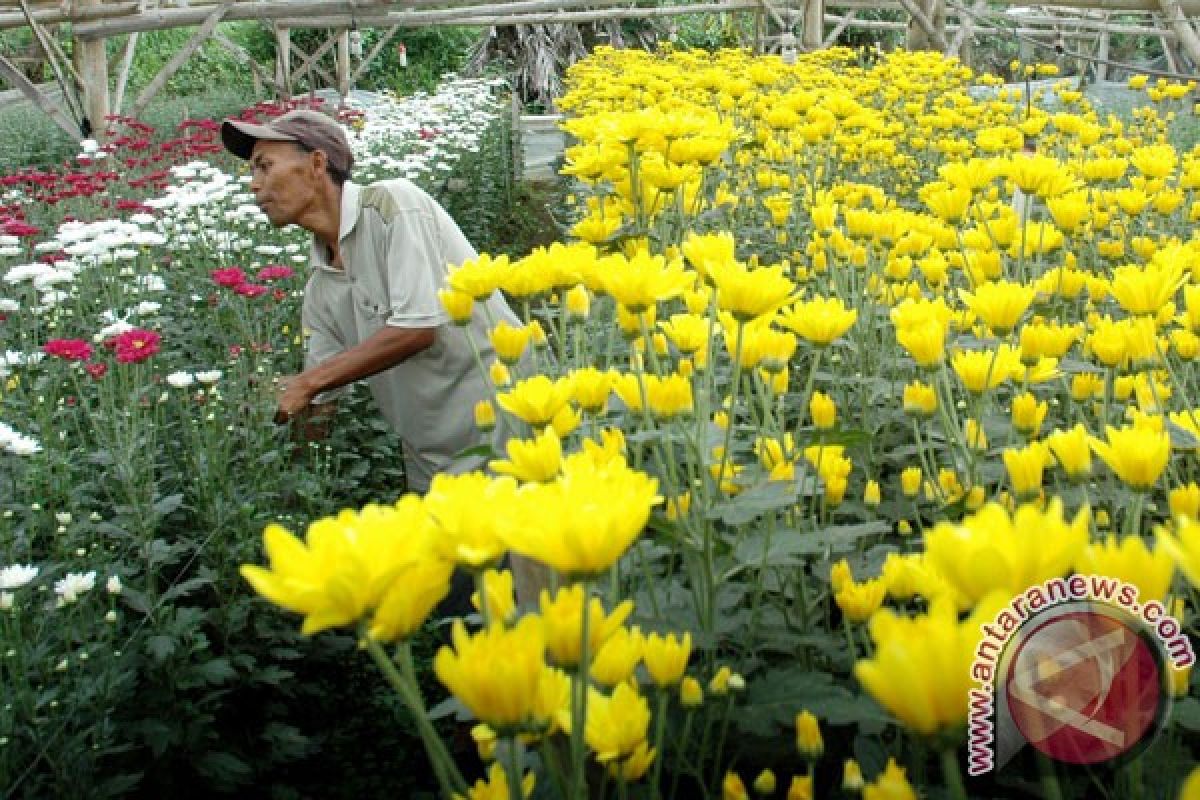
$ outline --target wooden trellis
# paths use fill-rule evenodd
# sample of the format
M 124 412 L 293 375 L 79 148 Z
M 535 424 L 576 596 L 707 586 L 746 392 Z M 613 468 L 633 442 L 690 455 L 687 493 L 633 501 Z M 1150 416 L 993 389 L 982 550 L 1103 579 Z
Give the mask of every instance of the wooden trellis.
M 629 18 L 658 18 L 689 14 L 754 13 L 763 46 L 785 53 L 831 46 L 847 29 L 904 30 L 909 49 L 933 49 L 956 55 L 965 54 L 975 36 L 1008 35 L 1039 44 L 1055 43 L 1059 52 L 1088 58 L 1101 78 L 1109 69 L 1110 36 L 1121 34 L 1161 38 L 1171 74 L 1189 78 L 1200 64 L 1200 39 L 1195 26 L 1200 0 L 1079 0 L 1014 10 L 1023 0 L 971 0 L 970 6 L 955 0 L 700 0 L 662 5 L 643 0 L 403 0 L 59 0 L 0 0 L 0 30 L 28 27 L 35 45 L 23 56 L 0 54 L 0 76 L 74 137 L 100 134 L 105 117 L 114 111 L 138 115 L 204 42 L 215 41 L 248 67 L 256 83 L 284 98 L 302 77 L 317 78 L 345 94 L 400 30 L 441 25 L 484 26 L 596 22 Z M 141 32 L 190 27 L 196 31 L 153 81 L 129 103 L 126 91 Z M 219 32 L 220 22 L 258 20 L 274 29 L 277 53 L 273 64 L 262 64 Z M 49 66 L 57 93 L 34 83 L 22 68 L 35 58 Z M 291 40 L 292 29 L 325 29 L 329 32 L 311 53 L 301 49 Z M 382 27 L 385 32 L 366 55 L 351 31 Z M 124 44 L 110 63 L 106 42 L 124 36 Z M 863 18 L 864 11 L 897 11 L 896 19 Z M 73 58 L 67 59 L 59 42 L 63 36 L 73 37 Z M 1112 14 L 1137 15 L 1143 22 L 1113 21 Z M 322 62 L 331 53 L 335 59 L 332 73 Z

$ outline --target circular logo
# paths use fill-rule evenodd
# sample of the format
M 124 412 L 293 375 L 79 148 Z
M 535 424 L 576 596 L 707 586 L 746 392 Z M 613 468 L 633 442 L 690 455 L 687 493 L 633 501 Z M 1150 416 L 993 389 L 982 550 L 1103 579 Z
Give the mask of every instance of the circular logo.
M 1054 760 L 1081 765 L 1094 764 L 1123 756 L 1144 740 L 1161 715 L 1166 700 L 1161 662 L 1155 650 L 1136 629 L 1106 609 L 1094 607 L 1089 610 L 1072 610 L 1042 621 L 1021 638 L 1007 669 L 1004 685 L 1009 711 L 1016 727 L 1030 744 Z

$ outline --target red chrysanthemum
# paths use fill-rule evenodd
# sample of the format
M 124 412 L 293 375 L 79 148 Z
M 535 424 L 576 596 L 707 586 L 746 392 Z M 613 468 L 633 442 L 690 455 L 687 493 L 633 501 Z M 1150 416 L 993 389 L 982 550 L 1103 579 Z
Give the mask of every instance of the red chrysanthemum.
M 153 331 L 135 328 L 118 335 L 113 340 L 116 359 L 121 363 L 136 363 L 146 360 L 158 352 L 161 336 Z
M 245 282 L 233 287 L 233 291 L 238 294 L 243 296 L 252 298 L 260 296 L 268 291 L 268 287 L 264 285 Z
M 241 268 L 235 267 L 231 267 L 221 269 L 213 270 L 210 275 L 213 281 L 220 286 L 228 288 L 234 288 L 244 283 L 247 277 L 245 273 Z
M 267 281 L 291 278 L 294 274 L 294 270 L 286 265 L 275 264 L 265 266 L 258 272 L 256 277 L 260 281 Z
M 88 375 L 96 380 L 103 378 L 106 373 L 108 368 L 106 363 L 100 362 L 92 362 L 83 366 Z
M 48 341 L 43 347 L 43 351 L 48 355 L 70 361 L 87 361 L 91 357 L 93 349 L 89 343 L 81 339 L 69 339 L 61 338 Z

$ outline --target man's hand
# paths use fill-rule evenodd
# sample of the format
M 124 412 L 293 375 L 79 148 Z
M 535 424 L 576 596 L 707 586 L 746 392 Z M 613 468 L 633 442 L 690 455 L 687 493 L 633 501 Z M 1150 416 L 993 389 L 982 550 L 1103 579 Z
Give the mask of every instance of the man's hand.
M 277 390 L 277 403 L 278 407 L 275 417 L 276 424 L 283 424 L 309 407 L 312 399 L 316 394 L 308 381 L 303 374 L 285 376 L 279 379 Z

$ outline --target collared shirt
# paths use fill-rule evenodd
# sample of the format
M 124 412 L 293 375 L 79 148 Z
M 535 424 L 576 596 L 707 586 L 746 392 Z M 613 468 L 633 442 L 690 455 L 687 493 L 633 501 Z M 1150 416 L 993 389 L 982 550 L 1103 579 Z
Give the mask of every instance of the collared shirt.
M 498 291 L 486 301 L 484 313 L 477 313 L 465 329 L 451 323 L 436 294 L 445 284 L 449 268 L 478 256 L 452 218 L 428 194 L 407 180 L 395 179 L 362 186 L 346 182 L 342 191 L 339 249 L 344 270 L 331 266 L 326 249 L 313 237 L 311 255 L 313 268 L 305 290 L 302 321 L 309 334 L 305 368 L 310 368 L 369 338 L 386 326 L 436 329 L 433 345 L 367 380 L 377 405 L 401 438 L 409 487 L 417 492 L 426 490 L 435 473 L 449 469 L 456 454 L 484 442 L 473 421 L 476 401 L 490 397 L 491 389 L 467 337 L 468 330 L 485 369 L 495 357 L 488 336 L 488 319 L 493 325 L 503 319 L 516 326 L 518 320 Z M 315 398 L 320 403 L 331 399 L 339 393 L 335 390 Z

